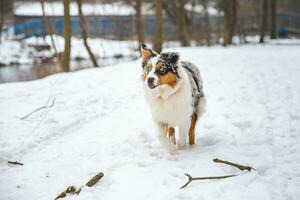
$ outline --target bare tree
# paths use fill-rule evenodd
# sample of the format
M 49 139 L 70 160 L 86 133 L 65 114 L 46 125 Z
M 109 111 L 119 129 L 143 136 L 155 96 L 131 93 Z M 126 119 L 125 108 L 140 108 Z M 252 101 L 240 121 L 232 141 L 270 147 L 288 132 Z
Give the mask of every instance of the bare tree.
M 2 32 L 4 20 L 4 1 L 0 0 L 0 45 L 2 41 Z
M 82 38 L 84 42 L 85 47 L 93 64 L 94 67 L 98 67 L 98 64 L 96 59 L 89 46 L 87 41 L 88 33 L 88 28 L 87 23 L 83 15 L 82 8 L 82 0 L 76 0 L 78 5 L 78 10 L 80 22 L 80 24 L 82 32 Z
M 47 16 L 45 12 L 44 0 L 39 0 L 42 8 L 43 18 L 44 18 L 45 26 L 46 30 L 50 37 L 52 46 L 54 50 L 55 56 L 59 61 L 60 63 L 59 57 L 58 59 L 58 54 L 57 50 L 53 36 L 53 33 L 51 25 Z
M 221 0 L 221 2 L 220 6 L 224 13 L 224 46 L 229 45 L 227 44 L 232 44 L 232 39 L 235 33 L 237 17 L 237 0 Z
M 133 7 L 135 11 L 135 27 L 136 31 L 137 39 L 139 43 L 139 47 L 138 45 L 139 48 L 141 44 L 144 43 L 144 30 L 142 14 L 142 8 L 143 0 L 124 0 L 125 3 Z
M 136 11 L 136 18 L 135 16 L 136 22 L 136 27 L 138 40 L 140 44 L 144 42 L 144 30 L 142 16 L 142 0 L 135 0 L 135 5 L 134 7 Z
M 259 43 L 264 43 L 264 40 L 267 27 L 268 13 L 268 0 L 263 0 L 262 10 L 262 14 L 260 26 L 260 34 Z
M 162 2 L 164 0 L 157 0 L 155 1 L 156 15 L 156 33 L 154 43 L 154 50 L 159 53 L 160 53 L 162 49 L 163 39 L 163 19 Z
M 202 3 L 204 14 L 204 19 L 205 27 L 205 31 L 206 45 L 209 46 L 211 45 L 211 25 L 208 11 L 207 4 L 208 0 L 203 0 L 201 1 Z
M 256 12 L 253 12 L 254 8 L 253 1 L 251 0 L 240 0 L 239 3 L 239 11 L 237 14 L 237 18 L 236 33 L 239 37 L 239 42 L 240 44 L 245 43 L 247 43 L 247 37 L 246 39 L 247 34 L 250 34 L 249 32 L 247 33 L 247 27 L 249 31 L 250 30 L 252 29 L 248 28 L 252 26 L 251 20 L 255 21 Z M 250 16 L 253 15 L 255 16 Z
M 0 0 L 0 43 L 1 45 L 2 36 L 3 26 L 5 22 L 5 18 L 11 15 L 12 14 L 13 6 L 13 1 L 11 0 Z
M 70 0 L 63 0 L 64 8 L 64 18 L 63 16 L 64 25 L 63 29 L 64 35 L 65 44 L 64 46 L 63 63 L 63 71 L 67 71 L 66 72 L 70 71 L 70 62 L 71 44 L 71 38 L 72 32 L 70 16 L 70 11 L 69 7 L 70 3 Z
M 185 5 L 189 3 L 194 7 L 195 5 L 195 1 L 193 0 L 192 1 L 188 0 L 167 0 L 163 1 L 163 7 L 170 20 L 176 25 L 178 32 L 178 36 L 182 46 L 189 46 L 190 44 L 190 35 L 192 27 L 194 20 L 194 10 L 190 11 L 186 10 Z
M 277 0 L 270 0 L 271 2 L 271 6 L 270 4 L 271 10 L 271 30 L 270 30 L 271 32 L 270 33 L 271 39 L 276 39 L 277 37 L 276 33 L 277 25 Z

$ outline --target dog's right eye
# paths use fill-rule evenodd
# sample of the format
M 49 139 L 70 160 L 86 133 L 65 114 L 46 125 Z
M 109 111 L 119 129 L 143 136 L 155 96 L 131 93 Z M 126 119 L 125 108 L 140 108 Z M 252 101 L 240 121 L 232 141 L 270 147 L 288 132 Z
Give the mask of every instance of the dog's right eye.
M 160 75 L 165 75 L 167 72 L 167 68 L 164 66 L 160 68 L 159 69 L 158 71 Z

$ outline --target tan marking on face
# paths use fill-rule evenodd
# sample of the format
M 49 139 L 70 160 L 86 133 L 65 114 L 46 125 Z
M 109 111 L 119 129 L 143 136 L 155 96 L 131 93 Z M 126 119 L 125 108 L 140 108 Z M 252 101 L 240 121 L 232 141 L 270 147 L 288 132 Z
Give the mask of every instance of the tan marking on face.
M 152 68 L 153 67 L 152 63 L 149 63 L 147 66 L 147 71 L 149 72 Z
M 145 81 L 147 77 L 148 74 L 152 68 L 153 64 L 152 66 L 152 63 L 149 63 L 146 67 L 146 68 L 143 72 L 142 76 L 142 80 L 144 80 Z
M 141 48 L 142 58 L 145 60 L 150 58 L 152 54 L 151 50 L 147 49 L 145 49 Z
M 167 74 L 163 75 L 158 75 L 159 79 L 159 83 L 162 84 L 166 84 L 172 87 L 174 87 L 176 85 L 177 79 L 175 75 L 176 74 L 170 73 L 172 72 L 167 72 Z
M 156 63 L 156 68 L 159 69 L 164 65 L 162 63 L 158 63 L 157 65 Z
M 147 76 L 147 72 L 145 71 L 143 71 L 143 74 L 141 76 L 143 81 L 145 81 Z

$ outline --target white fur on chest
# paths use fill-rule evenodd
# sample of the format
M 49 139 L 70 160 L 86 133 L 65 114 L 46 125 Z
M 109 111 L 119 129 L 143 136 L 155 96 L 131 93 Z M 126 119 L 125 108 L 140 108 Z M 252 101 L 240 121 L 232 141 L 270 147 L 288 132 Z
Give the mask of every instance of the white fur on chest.
M 188 76 L 184 70 L 181 67 L 178 71 L 179 73 L 180 79 L 177 83 L 174 88 L 167 85 L 163 85 L 156 89 L 148 89 L 145 85 L 145 96 L 151 110 L 154 121 L 168 124 L 174 126 L 180 125 L 188 122 L 192 113 L 193 108 L 192 107 L 192 98 L 190 82 Z

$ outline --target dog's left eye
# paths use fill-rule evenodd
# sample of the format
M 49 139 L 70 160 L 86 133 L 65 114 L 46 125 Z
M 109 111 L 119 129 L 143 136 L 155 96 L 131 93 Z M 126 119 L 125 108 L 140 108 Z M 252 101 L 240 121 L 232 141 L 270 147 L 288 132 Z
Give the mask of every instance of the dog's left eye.
M 160 67 L 158 71 L 160 75 L 165 75 L 167 72 L 167 68 L 165 67 L 161 67 L 161 69 Z

